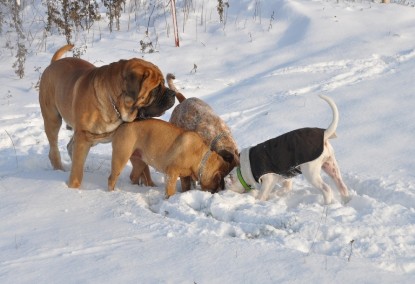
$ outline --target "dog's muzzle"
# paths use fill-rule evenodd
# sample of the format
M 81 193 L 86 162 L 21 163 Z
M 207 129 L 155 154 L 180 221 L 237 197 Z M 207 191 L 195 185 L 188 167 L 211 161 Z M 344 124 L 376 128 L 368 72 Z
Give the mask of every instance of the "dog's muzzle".
M 139 113 L 138 114 L 137 119 L 141 120 L 153 117 L 158 117 L 164 114 L 166 110 L 170 109 L 174 105 L 175 101 L 175 92 L 161 85 L 158 86 L 158 87 L 152 90 L 150 95 L 154 97 L 150 105 L 139 109 Z

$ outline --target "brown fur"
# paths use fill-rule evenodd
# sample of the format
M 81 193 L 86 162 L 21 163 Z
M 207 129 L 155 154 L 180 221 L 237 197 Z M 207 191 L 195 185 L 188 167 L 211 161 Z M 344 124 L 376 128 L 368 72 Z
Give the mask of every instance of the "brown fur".
M 231 169 L 239 164 L 238 146 L 232 136 L 230 129 L 220 117 L 214 113 L 213 109 L 209 105 L 197 98 L 187 98 L 178 91 L 173 82 L 175 78 L 173 74 L 167 74 L 166 78 L 169 88 L 176 92 L 176 97 L 180 103 L 180 104 L 176 106 L 171 115 L 170 122 L 175 125 L 184 129 L 197 132 L 202 138 L 206 145 L 210 145 L 211 150 L 215 151 L 220 155 L 228 162 Z
M 101 142 L 109 142 L 113 133 L 123 122 L 131 122 L 136 118 L 140 108 L 148 106 L 152 103 L 153 97 L 149 94 L 156 88 L 165 90 L 163 74 L 155 65 L 140 59 L 121 60 L 101 67 L 96 67 L 87 61 L 76 58 L 69 58 L 59 59 L 65 52 L 71 49 L 73 45 L 66 45 L 58 50 L 52 58 L 51 64 L 43 72 L 40 83 L 39 100 L 46 133 L 50 145 L 49 158 L 54 169 L 63 170 L 60 154 L 58 148 L 58 135 L 63 119 L 74 131 L 74 135 L 68 145 L 68 151 L 72 159 L 72 166 L 68 186 L 72 188 L 78 188 L 82 182 L 84 162 L 91 146 Z
M 166 196 L 169 197 L 176 193 L 176 182 L 178 177 L 186 178 L 190 178 L 194 180 L 199 180 L 202 190 L 206 190 L 213 193 L 224 188 L 224 177 L 230 172 L 227 164 L 220 156 L 213 152 L 205 158 L 206 153 L 211 152 L 197 133 L 181 129 L 167 122 L 156 119 L 143 120 L 124 124 L 118 128 L 113 138 L 112 145 L 113 149 L 111 174 L 108 180 L 108 189 L 113 190 L 117 180 L 122 170 L 134 152 L 136 153 L 134 163 L 132 160 L 133 168 L 132 175 L 140 176 L 145 168 L 149 165 L 166 174 Z M 186 191 L 190 189 L 190 183 L 182 182 L 182 192 Z

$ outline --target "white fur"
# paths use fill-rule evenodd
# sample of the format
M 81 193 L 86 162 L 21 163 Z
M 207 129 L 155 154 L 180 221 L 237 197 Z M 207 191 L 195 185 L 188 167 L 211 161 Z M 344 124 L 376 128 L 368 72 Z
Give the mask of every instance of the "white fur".
M 332 202 L 333 194 L 329 185 L 325 183 L 321 177 L 321 169 L 323 169 L 334 181 L 342 197 L 343 202 L 346 203 L 350 200 L 347 187 L 342 180 L 339 168 L 334 155 L 334 151 L 328 139 L 336 137 L 335 132 L 338 124 L 339 116 L 337 108 L 333 100 L 326 96 L 319 96 L 330 105 L 333 113 L 333 118 L 331 123 L 324 133 L 324 148 L 322 154 L 315 160 L 299 165 L 303 175 L 308 182 L 315 187 L 321 190 L 324 198 L 325 204 L 329 204 Z M 242 175 L 247 183 L 257 188 L 259 184 L 259 192 L 258 199 L 263 201 L 267 200 L 270 193 L 277 183 L 282 183 L 283 190 L 288 193 L 292 188 L 292 180 L 284 177 L 275 173 L 266 174 L 260 177 L 258 185 L 252 176 L 249 159 L 249 148 L 242 149 L 240 159 Z M 232 183 L 229 189 L 241 193 L 245 191 L 243 187 L 236 176 L 235 168 L 231 173 L 231 177 Z

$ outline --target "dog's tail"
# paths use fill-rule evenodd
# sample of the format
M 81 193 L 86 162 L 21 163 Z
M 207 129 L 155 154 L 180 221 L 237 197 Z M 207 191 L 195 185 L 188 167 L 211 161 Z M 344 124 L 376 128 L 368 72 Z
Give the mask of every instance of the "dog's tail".
M 326 96 L 322 95 L 320 95 L 320 99 L 321 98 L 327 102 L 330 106 L 332 110 L 333 114 L 333 118 L 332 122 L 326 130 L 325 129 L 324 136 L 324 140 L 328 139 L 335 138 L 337 137 L 335 133 L 338 125 L 339 115 L 337 107 L 334 101 L 330 98 Z
M 180 103 L 186 99 L 183 94 L 180 93 L 174 84 L 173 81 L 175 78 L 174 74 L 168 73 L 166 76 L 167 83 L 170 89 L 174 91 L 177 99 L 178 99 L 179 103 Z
M 62 47 L 56 51 L 51 60 L 51 64 L 52 63 L 56 61 L 62 57 L 65 52 L 72 50 L 72 49 L 74 46 L 73 44 L 69 44 Z

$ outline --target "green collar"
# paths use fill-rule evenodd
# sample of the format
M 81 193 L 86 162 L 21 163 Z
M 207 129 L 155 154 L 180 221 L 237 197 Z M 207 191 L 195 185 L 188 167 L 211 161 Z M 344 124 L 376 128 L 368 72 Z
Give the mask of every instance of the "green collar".
M 246 192 L 248 192 L 252 190 L 252 187 L 246 183 L 246 182 L 243 178 L 241 172 L 240 167 L 237 167 L 237 175 L 238 179 L 244 188 Z

